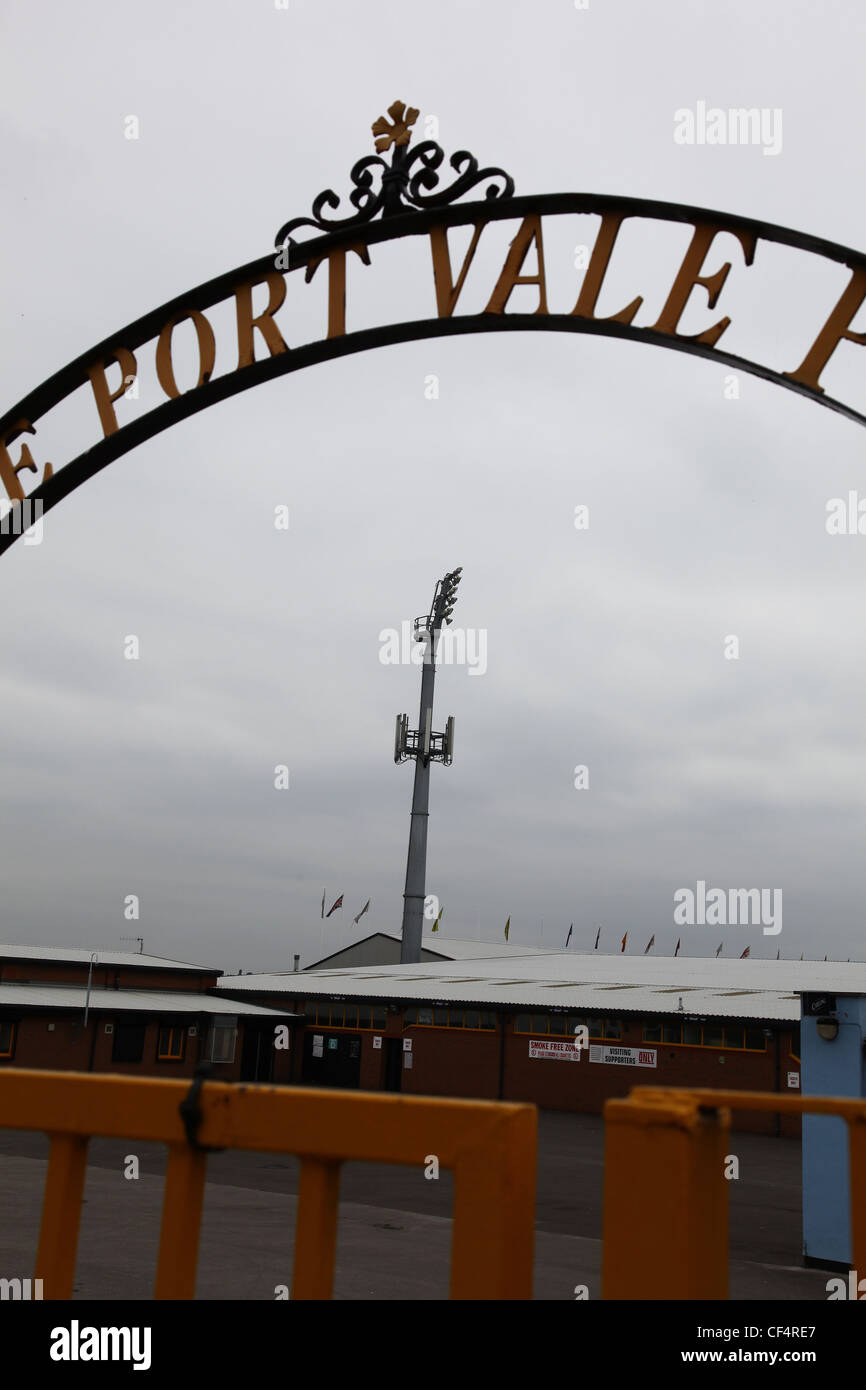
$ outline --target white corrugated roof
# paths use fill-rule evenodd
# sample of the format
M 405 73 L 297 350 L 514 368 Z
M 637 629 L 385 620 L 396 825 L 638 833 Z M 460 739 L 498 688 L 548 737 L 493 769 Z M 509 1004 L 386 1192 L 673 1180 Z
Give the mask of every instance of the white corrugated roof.
M 581 1011 L 678 1012 L 681 997 L 683 1012 L 710 1016 L 795 1020 L 800 1016 L 799 993 L 818 992 L 866 995 L 866 963 L 814 962 L 694 958 L 638 957 L 557 951 L 512 959 L 499 956 L 481 959 L 305 972 L 302 976 L 250 975 L 223 978 L 217 988 L 223 991 L 280 992 L 312 997 L 317 995 L 501 1005 Z
M 0 946 L 0 959 L 39 960 L 89 965 L 92 953 L 97 955 L 93 966 L 133 966 L 193 971 L 205 974 L 217 975 L 223 973 L 211 968 L 143 954 L 94 947 L 90 949 L 7 944 Z
M 286 1012 L 210 994 L 173 991 L 91 989 L 89 1003 L 90 1011 L 107 1012 L 132 1011 L 155 1014 L 175 1014 L 179 1013 L 276 1017 Z M 0 983 L 0 1006 L 37 1008 L 84 1009 L 87 992 L 86 985 L 69 985 Z

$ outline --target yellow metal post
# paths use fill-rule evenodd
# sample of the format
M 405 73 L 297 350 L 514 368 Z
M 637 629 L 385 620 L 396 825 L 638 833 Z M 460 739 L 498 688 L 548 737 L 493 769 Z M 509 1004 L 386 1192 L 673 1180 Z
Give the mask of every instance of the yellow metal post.
M 606 1299 L 726 1299 L 728 1295 L 728 1186 L 724 1171 L 730 1120 L 729 1111 L 700 1106 L 685 1092 L 653 1093 L 645 1089 L 624 1100 L 607 1100 L 604 1110 L 606 1129 L 603 1222 L 602 1297 Z
M 477 1144 L 458 1157 L 455 1172 L 450 1298 L 459 1300 L 532 1299 L 535 1230 L 534 1226 L 536 1171 L 537 1111 L 522 1106 L 519 1112 L 491 1125 L 485 1143 Z
M 849 1178 L 852 1268 L 856 1270 L 858 1281 L 866 1277 L 866 1114 L 849 1119 Z
M 160 1241 L 154 1296 L 157 1300 L 194 1299 L 207 1158 L 206 1153 L 181 1145 L 170 1145 L 163 1202 Z
M 340 1164 L 307 1158 L 301 1164 L 296 1226 L 293 1279 L 291 1297 L 293 1301 L 330 1299 L 332 1295 L 336 1256 L 336 1249 Z
M 52 1134 L 35 1271 L 35 1277 L 43 1280 L 44 1299 L 67 1300 L 72 1297 L 83 1193 L 85 1183 L 88 1139 L 77 1135 Z

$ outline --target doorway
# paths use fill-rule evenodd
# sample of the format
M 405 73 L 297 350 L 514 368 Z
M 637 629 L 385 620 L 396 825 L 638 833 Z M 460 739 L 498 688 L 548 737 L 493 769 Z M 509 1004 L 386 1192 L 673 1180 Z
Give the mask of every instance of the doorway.
M 385 1079 L 384 1090 L 391 1092 L 400 1092 L 402 1083 L 403 1055 L 403 1038 L 385 1038 L 383 1041 L 385 1049 Z
M 315 1086 L 358 1089 L 360 1080 L 361 1036 L 341 1033 L 318 1032 L 313 1029 L 305 1033 L 302 1079 L 304 1083 Z

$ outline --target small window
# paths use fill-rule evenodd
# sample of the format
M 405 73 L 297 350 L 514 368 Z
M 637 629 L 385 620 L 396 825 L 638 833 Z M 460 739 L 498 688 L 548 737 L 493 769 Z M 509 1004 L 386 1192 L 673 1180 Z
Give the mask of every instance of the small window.
M 317 1008 L 316 1001 L 305 1001 L 304 1010 L 305 1019 L 315 1022 Z
M 7 1058 L 12 1056 L 14 1047 L 16 1027 L 14 1022 L 0 1020 L 0 1057 Z
M 733 1026 L 725 1025 L 724 1029 L 725 1047 L 742 1049 L 744 1046 L 744 1027 L 741 1025 Z
M 584 1016 L 572 1015 L 568 1015 L 568 1035 L 574 1036 L 578 1028 L 586 1027 L 586 1020 Z
M 404 1027 L 414 1025 L 418 1020 L 418 1010 L 412 1006 L 404 1010 L 403 1019 Z
M 587 1017 L 586 1024 L 590 1038 L 596 1038 L 601 1039 L 603 1036 L 603 1023 L 601 1019 L 596 1017 Z
M 373 1006 L 373 1027 L 377 1030 L 385 1030 L 387 1023 L 387 1011 L 385 1006 Z
M 359 1027 L 364 1028 L 370 1028 L 372 1023 L 372 1006 L 361 1004 L 358 1009 L 359 1019 Z
M 762 1051 L 766 1050 L 766 1039 L 762 1031 L 758 1030 L 751 1030 L 747 1029 L 745 1036 L 745 1048 L 748 1050 L 758 1050 Z
M 548 1018 L 547 1014 L 532 1014 L 532 1032 L 546 1035 L 548 1032 Z
M 184 1054 L 185 1030 L 183 1026 L 177 1025 L 162 1025 L 159 1030 L 157 1060 L 183 1060 Z
M 439 1008 L 434 1010 L 433 1017 L 435 1026 L 440 1027 L 448 1027 L 448 1009 Z
M 643 1041 L 659 1043 L 662 1039 L 662 1031 L 660 1023 L 659 1024 L 645 1025 L 643 1031 Z
M 681 1042 L 682 1038 L 682 1025 L 678 1023 L 665 1023 L 662 1027 L 662 1039 L 665 1044 L 677 1044 Z
M 426 1007 L 420 1007 L 417 1011 L 417 1022 L 422 1025 L 428 1026 L 432 1026 L 433 1022 L 433 1012 L 432 1008 Z
M 719 1047 L 724 1045 L 724 1031 L 722 1025 L 716 1024 L 706 1024 L 703 1030 L 703 1045 L 709 1047 Z
M 482 1011 L 480 1017 L 480 1025 L 481 1029 L 495 1029 L 496 1025 L 496 1017 L 495 1013 L 488 1011 Z
M 567 1015 L 560 1013 L 554 1013 L 549 1016 L 549 1030 L 551 1034 L 558 1036 L 565 1036 L 567 1033 Z
M 702 1039 L 702 1032 L 700 1023 L 690 1022 L 686 1022 L 683 1026 L 683 1033 L 682 1040 L 684 1044 L 692 1046 L 700 1046 Z
M 211 1051 L 210 1060 L 219 1063 L 230 1063 L 234 1061 L 237 1033 L 237 1021 L 236 1016 L 232 1016 L 214 1020 L 211 1035 Z
M 140 1062 L 143 1056 L 146 1024 L 142 1023 L 117 1022 L 113 1040 L 112 1061 L 117 1062 L 131 1063 Z
M 608 1019 L 604 1021 L 604 1038 L 616 1040 L 621 1039 L 622 1032 L 621 1028 L 621 1024 L 619 1020 L 614 1020 Z
M 355 1004 L 346 1004 L 345 1009 L 344 1026 L 348 1028 L 357 1028 L 358 1024 L 358 1006 Z
M 464 1028 L 464 1010 L 449 1010 L 449 1027 L 454 1028 Z
M 336 1002 L 332 1001 L 330 1004 L 330 1027 L 342 1027 L 344 1023 L 344 1013 L 345 1007 L 342 1002 Z
M 316 1007 L 316 1021 L 318 1025 L 329 1026 L 330 1022 L 331 1008 L 330 1003 L 327 1002 L 323 1003 L 319 1001 Z
M 514 1026 L 514 1031 L 518 1033 L 528 1033 L 532 1032 L 532 1016 L 528 1014 L 525 1013 L 516 1015 Z
M 481 1025 L 481 1018 L 480 1011 L 476 1010 L 467 1010 L 465 1014 L 465 1027 L 469 1029 L 479 1029 Z

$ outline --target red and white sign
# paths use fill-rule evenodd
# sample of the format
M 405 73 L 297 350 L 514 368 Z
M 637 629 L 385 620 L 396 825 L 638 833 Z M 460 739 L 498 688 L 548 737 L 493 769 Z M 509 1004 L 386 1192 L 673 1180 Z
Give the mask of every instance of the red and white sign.
M 574 1043 L 564 1042 L 542 1041 L 529 1041 L 529 1058 L 553 1059 L 575 1061 L 580 1061 L 580 1051 Z
M 657 1067 L 657 1049 L 619 1047 L 603 1045 L 591 1045 L 589 1062 L 615 1064 L 638 1067 Z

